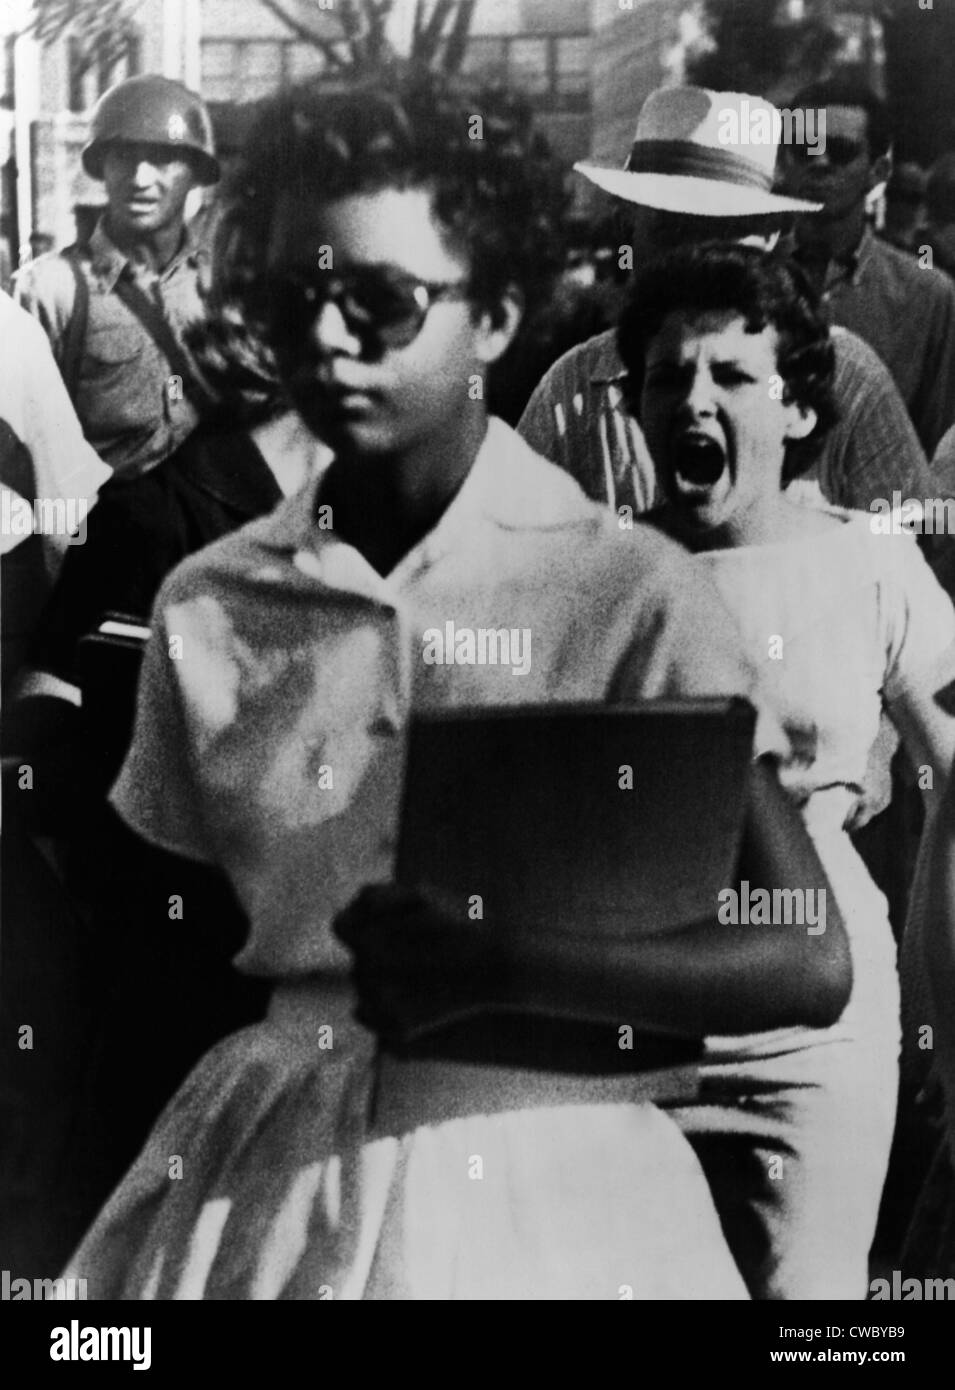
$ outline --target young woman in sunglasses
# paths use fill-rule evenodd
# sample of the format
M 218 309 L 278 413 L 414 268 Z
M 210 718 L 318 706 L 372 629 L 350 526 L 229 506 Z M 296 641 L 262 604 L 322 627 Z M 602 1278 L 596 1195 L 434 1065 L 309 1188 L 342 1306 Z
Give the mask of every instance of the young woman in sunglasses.
M 466 108 L 410 84 L 395 91 L 321 97 L 303 88 L 275 103 L 252 140 L 228 225 L 228 257 L 251 318 L 266 323 L 287 388 L 304 420 L 335 452 L 326 473 L 286 505 L 181 566 L 157 598 L 132 750 L 113 795 L 118 810 L 144 837 L 222 866 L 252 921 L 238 968 L 276 983 L 267 1021 L 222 1043 L 194 1070 L 74 1258 L 94 1298 L 746 1298 L 691 1148 L 652 1100 L 687 1081 L 687 1071 L 635 1048 L 633 1066 L 620 1071 L 619 1024 L 661 1030 L 674 1039 L 665 1061 L 683 1062 L 707 1029 L 832 1023 L 848 996 L 848 966 L 839 909 L 831 902 L 825 931 L 704 924 L 611 947 L 581 939 L 542 953 L 500 927 L 449 920 L 434 905 L 390 887 L 404 731 L 412 711 L 752 691 L 731 627 L 678 548 L 649 530 L 636 537 L 484 410 L 482 382 L 514 332 L 521 294 L 533 287 L 546 208 L 534 159 L 515 128 L 485 111 L 481 141 Z M 376 1041 L 499 1007 L 532 1011 L 572 1040 L 580 1065 L 566 1072 L 537 1070 L 534 1051 L 489 1074 L 478 1053 L 438 1068 L 418 1110 L 385 1094 Z M 752 883 L 825 888 L 825 875 L 769 770 L 755 768 L 745 865 Z M 533 657 L 520 680 L 504 665 L 433 664 L 424 659 L 423 633 L 450 620 L 472 627 L 491 621 L 533 632 Z M 382 1100 L 410 1108 L 404 1125 L 380 1127 Z M 615 1064 L 594 1062 L 611 1037 Z

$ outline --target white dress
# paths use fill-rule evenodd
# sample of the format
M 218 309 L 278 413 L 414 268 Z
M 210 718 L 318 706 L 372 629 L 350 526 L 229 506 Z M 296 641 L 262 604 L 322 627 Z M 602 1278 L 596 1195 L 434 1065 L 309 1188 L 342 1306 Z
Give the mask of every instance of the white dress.
M 700 1102 L 674 1112 L 700 1154 L 721 1135 L 740 1138 L 744 1159 L 757 1156 L 750 1203 L 766 1239 L 737 1258 L 763 1297 L 863 1299 L 868 1285 L 867 1258 L 875 1228 L 894 1127 L 899 1055 L 899 981 L 887 905 L 844 829 L 859 800 L 884 707 L 903 706 L 910 692 L 933 693 L 955 677 L 955 615 L 911 536 L 875 534 L 878 518 L 828 507 L 810 497 L 799 499 L 821 507 L 844 523 L 807 538 L 698 554 L 695 561 L 721 594 L 743 634 L 744 648 L 759 670 L 793 751 L 779 775 L 801 809 L 845 921 L 851 944 L 854 987 L 840 1022 L 825 1030 L 794 1029 L 709 1040 Z
M 726 1245 L 700 1164 L 676 1123 L 653 1104 L 641 1076 L 580 1077 L 498 1070 L 495 1097 L 481 1068 L 447 1068 L 445 1113 L 419 1111 L 390 1133 L 372 1100 L 378 1069 L 374 1038 L 354 1021 L 349 954 L 332 934 L 332 919 L 362 885 L 389 876 L 402 734 L 410 708 L 753 692 L 730 617 L 693 576 L 691 560 L 650 529 L 627 535 L 567 477 L 493 419 L 473 471 L 433 532 L 385 579 L 311 518 L 316 487 L 190 560 L 170 577 L 157 599 L 132 750 L 113 798 L 139 832 L 173 849 L 224 865 L 253 923 L 239 966 L 278 982 L 267 1021 L 223 1041 L 189 1076 L 72 1260 L 94 1298 L 359 1299 L 744 1299 L 748 1295 Z M 532 631 L 529 671 L 422 663 L 421 634 L 448 621 Z M 429 1084 L 419 1094 L 430 1103 L 439 1087 Z

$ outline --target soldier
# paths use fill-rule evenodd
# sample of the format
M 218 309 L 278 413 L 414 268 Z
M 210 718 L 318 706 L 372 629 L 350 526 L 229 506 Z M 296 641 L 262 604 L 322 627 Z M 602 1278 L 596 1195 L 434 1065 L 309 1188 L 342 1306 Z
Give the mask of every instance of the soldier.
M 86 172 L 105 183 L 107 206 L 87 244 L 44 255 L 20 271 L 17 297 L 45 328 L 89 442 L 116 473 L 142 473 L 168 456 L 195 428 L 210 398 L 183 343 L 183 329 L 203 314 L 200 286 L 208 256 L 195 243 L 185 219 L 186 198 L 193 187 L 215 183 L 219 177 L 210 120 L 201 99 L 178 82 L 156 75 L 144 75 L 120 82 L 103 95 L 93 113 L 90 138 L 81 155 Z

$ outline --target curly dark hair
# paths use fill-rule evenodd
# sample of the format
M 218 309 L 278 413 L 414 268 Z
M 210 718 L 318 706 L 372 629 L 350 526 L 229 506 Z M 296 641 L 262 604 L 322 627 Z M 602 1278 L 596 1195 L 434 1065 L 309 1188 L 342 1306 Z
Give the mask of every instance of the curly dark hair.
M 275 416 L 290 407 L 272 350 L 260 332 L 256 332 L 245 317 L 242 306 L 232 298 L 223 298 L 215 289 L 200 294 L 206 307 L 206 316 L 188 325 L 182 335 L 212 402 L 204 414 L 205 422 L 214 426 L 251 427 Z
M 818 420 L 808 440 L 787 445 L 783 484 L 808 469 L 817 453 L 821 440 L 838 417 L 832 390 L 835 361 L 829 330 L 816 293 L 799 267 L 781 256 L 751 246 L 718 241 L 680 248 L 648 261 L 638 274 L 618 327 L 618 347 L 631 378 L 629 392 L 633 404 L 641 389 L 646 348 L 672 312 L 685 312 L 695 317 L 708 314 L 731 313 L 742 316 L 748 332 L 757 333 L 772 324 L 779 336 L 777 364 L 786 399 L 814 412 Z
M 226 192 L 226 209 L 218 249 L 228 293 L 240 299 L 252 321 L 268 324 L 265 283 L 266 255 L 275 205 L 280 195 L 317 193 L 326 201 L 388 188 L 430 188 L 436 216 L 470 264 L 469 297 L 476 308 L 498 317 L 506 290 L 515 286 L 530 308 L 540 301 L 560 263 L 559 221 L 566 203 L 562 177 L 546 145 L 532 130 L 528 110 L 502 94 L 469 98 L 431 75 L 414 70 L 337 90 L 326 81 L 303 83 L 264 103 Z

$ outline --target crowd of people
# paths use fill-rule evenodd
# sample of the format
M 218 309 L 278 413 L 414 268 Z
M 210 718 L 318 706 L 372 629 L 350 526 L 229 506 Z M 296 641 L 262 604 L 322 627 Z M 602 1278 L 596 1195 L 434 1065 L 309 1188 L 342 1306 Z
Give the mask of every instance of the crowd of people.
M 826 114 L 824 145 L 726 144 L 725 113 L 776 115 L 760 96 L 671 86 L 647 98 L 623 167 L 576 165 L 625 231 L 615 266 L 581 307 L 579 266 L 555 286 L 543 248 L 554 230 L 552 188 L 538 147 L 490 111 L 478 140 L 460 95 L 415 71 L 347 90 L 305 83 L 269 101 L 198 224 L 185 219 L 189 191 L 221 180 L 204 104 L 175 81 L 150 75 L 122 81 L 99 101 L 82 162 L 106 187 L 106 209 L 87 241 L 29 262 L 1 308 L 23 369 L 0 398 L 4 495 L 37 519 L 40 499 L 83 512 L 74 535 L 47 523 L 3 540 L 6 995 L 23 1027 L 4 1093 L 11 1137 L 0 1176 L 12 1268 L 34 1276 L 62 1266 L 97 1298 L 866 1299 L 874 1268 L 955 1279 L 955 778 L 955 565 L 951 532 L 922 524 L 955 487 L 955 285 L 945 272 L 952 157 L 929 178 L 931 226 L 893 216 L 878 236 L 868 218 L 871 190 L 893 180 L 885 107 L 851 72 L 804 89 L 792 106 Z M 572 705 L 596 708 L 741 696 L 755 708 L 753 755 L 737 869 L 739 886 L 824 895 L 824 929 L 706 919 L 606 938 L 587 929 L 542 938 L 392 881 L 402 762 L 413 715 Z M 422 635 L 450 624 L 532 633 L 527 667 L 422 659 Z M 915 1174 L 892 1175 L 902 1146 Z

